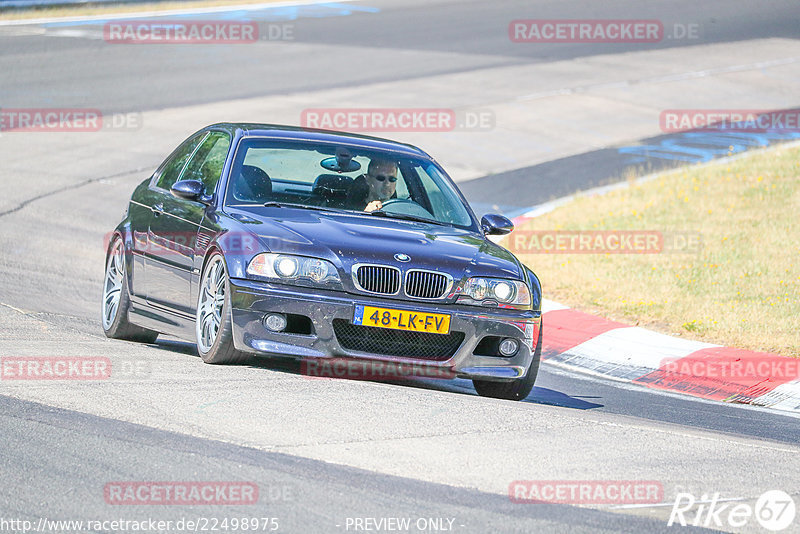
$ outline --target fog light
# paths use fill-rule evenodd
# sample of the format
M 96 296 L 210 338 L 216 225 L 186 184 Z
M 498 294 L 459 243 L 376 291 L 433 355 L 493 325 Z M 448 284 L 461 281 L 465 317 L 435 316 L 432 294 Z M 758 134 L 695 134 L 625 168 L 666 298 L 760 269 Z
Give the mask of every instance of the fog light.
M 265 327 L 270 330 L 274 332 L 281 332 L 286 328 L 287 324 L 287 320 L 285 315 L 276 313 L 272 313 L 265 315 L 262 321 Z
M 510 338 L 504 338 L 499 345 L 499 352 L 504 356 L 512 356 L 518 351 L 519 347 L 519 343 L 516 339 Z

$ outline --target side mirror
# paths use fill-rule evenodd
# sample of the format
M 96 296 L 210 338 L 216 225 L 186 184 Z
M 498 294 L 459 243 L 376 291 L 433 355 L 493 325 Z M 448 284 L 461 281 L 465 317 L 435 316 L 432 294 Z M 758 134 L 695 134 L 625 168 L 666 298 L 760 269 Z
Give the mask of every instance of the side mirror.
M 506 235 L 513 231 L 514 225 L 512 221 L 502 215 L 494 214 L 487 214 L 481 218 L 481 227 L 485 235 Z
M 201 202 L 206 204 L 210 201 L 210 197 L 204 196 L 205 188 L 204 184 L 198 180 L 182 180 L 175 183 L 171 188 L 171 193 L 173 196 L 187 200 Z

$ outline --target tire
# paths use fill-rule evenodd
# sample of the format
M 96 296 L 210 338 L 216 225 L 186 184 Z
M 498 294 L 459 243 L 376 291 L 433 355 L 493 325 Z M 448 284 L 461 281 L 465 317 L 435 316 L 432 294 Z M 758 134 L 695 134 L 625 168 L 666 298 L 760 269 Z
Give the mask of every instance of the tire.
M 473 380 L 473 384 L 477 392 L 480 396 L 517 401 L 525 399 L 531 392 L 537 376 L 541 357 L 543 324 L 540 322 L 539 334 L 537 344 L 531 364 L 526 374 L 523 378 L 505 382 L 478 380 Z
M 204 268 L 199 289 L 198 300 L 195 323 L 196 343 L 199 354 L 205 363 L 214 364 L 245 364 L 250 358 L 249 354 L 236 350 L 233 342 L 231 312 L 230 286 L 225 265 L 224 257 L 219 252 L 214 252 L 208 259 Z
M 103 285 L 103 296 L 101 304 L 101 322 L 105 335 L 110 338 L 146 343 L 154 343 L 160 333 L 131 324 L 128 319 L 128 313 L 130 306 L 130 299 L 127 282 L 124 246 L 121 237 L 115 237 L 109 250 Z

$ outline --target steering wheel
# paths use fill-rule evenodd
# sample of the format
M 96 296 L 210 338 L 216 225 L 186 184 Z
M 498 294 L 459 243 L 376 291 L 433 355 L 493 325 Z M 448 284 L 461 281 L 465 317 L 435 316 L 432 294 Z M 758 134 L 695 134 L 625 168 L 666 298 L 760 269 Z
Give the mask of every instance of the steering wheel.
M 383 202 L 380 211 L 385 211 L 389 212 L 422 217 L 429 218 L 434 218 L 430 212 L 415 202 L 409 199 L 394 198 Z M 393 209 L 388 210 L 386 209 L 393 205 Z

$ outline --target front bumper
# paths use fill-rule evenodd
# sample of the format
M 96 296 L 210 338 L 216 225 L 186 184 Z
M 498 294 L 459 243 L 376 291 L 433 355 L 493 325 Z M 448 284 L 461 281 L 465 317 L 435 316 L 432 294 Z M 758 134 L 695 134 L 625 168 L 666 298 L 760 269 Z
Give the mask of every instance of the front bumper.
M 540 326 L 541 311 L 488 308 L 462 305 L 425 303 L 372 297 L 365 295 L 353 295 L 343 292 L 314 289 L 240 279 L 230 279 L 234 346 L 239 350 L 258 354 L 306 359 L 334 359 L 343 357 L 364 360 L 374 360 L 434 368 L 461 378 L 475 378 L 487 380 L 510 380 L 524 376 L 531 364 Z M 361 304 L 401 309 L 424 313 L 445 313 L 451 316 L 450 330 L 464 333 L 464 339 L 451 358 L 440 361 L 368 353 L 344 349 L 337 340 L 332 324 L 334 319 L 343 319 L 352 322 L 356 304 Z M 262 319 L 269 312 L 303 315 L 311 318 L 314 332 L 310 335 L 271 332 L 263 326 Z M 519 351 L 512 357 L 475 355 L 473 351 L 484 336 L 512 337 L 520 341 Z

